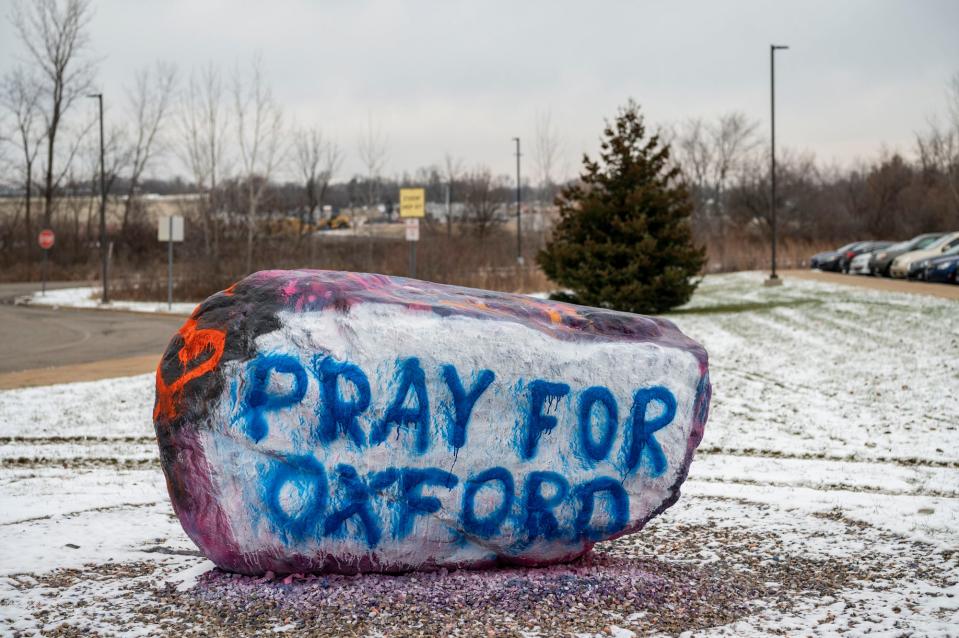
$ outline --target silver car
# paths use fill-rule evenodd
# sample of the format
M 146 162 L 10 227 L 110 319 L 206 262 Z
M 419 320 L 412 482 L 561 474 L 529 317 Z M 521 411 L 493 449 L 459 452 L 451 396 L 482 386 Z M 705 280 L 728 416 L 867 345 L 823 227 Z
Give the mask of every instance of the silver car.
M 870 260 L 872 257 L 873 252 L 866 252 L 854 257 L 850 263 L 849 268 L 849 274 L 866 275 L 870 275 L 872 274 L 869 267 Z

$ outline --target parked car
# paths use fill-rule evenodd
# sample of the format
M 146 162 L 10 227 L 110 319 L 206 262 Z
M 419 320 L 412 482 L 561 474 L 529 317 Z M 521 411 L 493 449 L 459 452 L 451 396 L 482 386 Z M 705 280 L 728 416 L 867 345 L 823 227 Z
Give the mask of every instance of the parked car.
M 827 251 L 813 255 L 810 259 L 810 267 L 814 269 L 819 269 L 825 271 L 840 272 L 842 265 L 841 260 L 844 254 L 864 242 L 854 242 L 841 247 L 834 251 Z
M 910 265 L 907 275 L 908 279 L 925 279 L 925 273 L 927 268 L 931 263 L 940 259 L 955 256 L 959 256 L 959 245 L 956 245 L 940 255 L 935 255 L 921 259 L 914 260 Z
M 913 262 L 929 257 L 940 256 L 950 249 L 959 245 L 959 232 L 953 232 L 945 235 L 924 247 L 913 250 L 900 255 L 894 258 L 889 270 L 891 276 L 898 278 L 906 278 L 910 267 Z
M 821 263 L 827 260 L 838 259 L 838 251 L 824 251 L 811 256 L 809 264 L 811 269 L 819 269 Z
M 850 263 L 849 273 L 859 275 L 867 275 L 871 274 L 869 270 L 869 263 L 873 256 L 873 252 L 866 252 L 868 253 L 863 253 L 853 258 Z
M 871 253 L 881 249 L 887 248 L 894 243 L 890 241 L 863 241 L 853 248 L 843 252 L 840 258 L 840 269 L 845 273 L 851 273 L 852 261 L 861 255 Z M 865 262 L 868 269 L 868 258 Z
M 873 258 L 870 262 L 870 272 L 874 275 L 889 276 L 889 270 L 894 259 L 899 256 L 910 251 L 923 249 L 938 240 L 945 233 L 927 233 L 913 238 L 905 242 L 892 246 L 887 249 L 875 253 Z
M 852 274 L 863 275 L 871 275 L 870 266 L 870 262 L 878 252 L 887 249 L 892 248 L 896 245 L 891 242 L 876 242 L 884 245 L 869 251 L 863 252 L 856 256 L 851 260 L 848 273 Z
M 951 255 L 943 256 L 929 260 L 924 273 L 924 279 L 929 282 L 944 283 L 951 283 L 955 284 L 959 283 L 959 253 Z

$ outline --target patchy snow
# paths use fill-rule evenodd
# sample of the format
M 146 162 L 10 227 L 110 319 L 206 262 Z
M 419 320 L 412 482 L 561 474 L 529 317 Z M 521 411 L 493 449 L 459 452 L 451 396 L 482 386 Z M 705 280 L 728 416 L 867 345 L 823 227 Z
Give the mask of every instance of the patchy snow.
M 86 437 L 109 437 L 113 438 L 153 436 L 152 417 L 155 375 L 150 373 L 137 376 L 41 387 L 8 390 L 0 392 L 0 437 L 18 437 L 28 441 L 56 437 L 64 437 L 74 439 Z
M 705 437 L 679 502 L 638 534 L 597 546 L 598 564 L 568 568 L 427 576 L 247 579 L 212 572 L 183 533 L 170 508 L 152 434 L 153 375 L 0 392 L 0 633 L 38 634 L 69 624 L 74 630 L 128 635 L 185 632 L 192 626 L 209 633 L 251 634 L 324 625 L 330 634 L 405 635 L 433 628 L 438 633 L 466 635 L 491 628 L 516 635 L 642 635 L 729 636 L 865 634 L 959 636 L 959 304 L 953 301 L 788 279 L 782 287 L 764 289 L 760 273 L 708 276 L 689 305 L 669 317 L 709 350 L 715 399 Z M 630 599 L 638 583 L 647 583 L 652 595 Z M 735 601 L 716 593 L 724 587 L 740 592 Z M 414 603 L 420 611 L 416 622 L 404 615 Z M 480 605 L 486 598 L 501 601 L 494 611 Z
M 707 277 L 686 311 L 670 316 L 684 332 L 703 343 L 708 350 L 715 397 L 708 431 L 701 450 L 774 454 L 782 456 L 932 464 L 956 467 L 959 463 L 959 303 L 927 296 L 891 293 L 791 279 L 782 287 L 763 288 L 758 272 Z
M 110 310 L 121 310 L 133 312 L 175 314 L 174 315 L 190 315 L 197 304 L 193 302 L 175 302 L 170 306 L 166 302 L 114 300 L 104 304 L 99 301 L 101 294 L 101 288 L 93 287 L 77 287 L 54 290 L 49 290 L 44 294 L 38 292 L 18 298 L 15 303 L 23 304 L 62 307 Z
M 146 301 L 113 300 L 106 304 L 100 303 L 101 288 L 89 286 L 49 290 L 44 294 L 37 292 L 16 298 L 16 304 L 91 309 L 114 310 L 123 310 L 133 312 L 158 313 L 180 315 L 190 315 L 197 306 L 196 302 L 174 302 L 170 307 L 166 302 Z M 547 292 L 534 292 L 527 295 L 537 299 L 548 299 L 551 293 Z

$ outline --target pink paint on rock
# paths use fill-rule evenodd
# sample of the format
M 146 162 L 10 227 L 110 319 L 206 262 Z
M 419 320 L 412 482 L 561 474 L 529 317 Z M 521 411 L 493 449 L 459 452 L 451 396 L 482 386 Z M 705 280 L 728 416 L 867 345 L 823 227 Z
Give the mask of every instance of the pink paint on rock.
M 318 271 L 267 271 L 256 273 L 202 303 L 170 346 L 158 371 L 158 399 L 155 424 L 171 500 L 185 530 L 205 555 L 222 568 L 247 574 L 319 572 L 385 572 L 508 565 L 540 566 L 571 561 L 590 551 L 594 543 L 632 533 L 675 502 L 704 431 L 711 394 L 706 351 L 667 320 L 512 295 L 375 275 Z M 455 401 L 469 401 L 464 440 L 453 439 Z M 601 401 L 607 412 L 618 407 L 619 420 L 582 406 L 584 400 Z M 493 381 L 478 390 L 477 380 L 488 371 Z

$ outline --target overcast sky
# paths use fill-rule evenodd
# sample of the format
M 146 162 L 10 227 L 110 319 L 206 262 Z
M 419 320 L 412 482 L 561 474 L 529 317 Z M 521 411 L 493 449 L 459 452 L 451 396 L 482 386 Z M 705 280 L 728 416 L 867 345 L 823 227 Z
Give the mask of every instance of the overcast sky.
M 604 2 L 594 1 L 502 2 L 493 0 L 417 2 L 358 1 L 95 0 L 96 13 L 91 26 L 93 50 L 101 58 L 99 80 L 108 101 L 120 100 L 136 69 L 159 59 L 176 63 L 182 76 L 211 61 L 229 70 L 259 52 L 275 93 L 289 117 L 303 124 L 317 124 L 347 151 L 343 175 L 361 171 L 355 147 L 369 116 L 389 137 L 388 175 L 441 161 L 446 152 L 506 174 L 513 172 L 513 136 L 531 142 L 538 112 L 551 112 L 565 150 L 561 164 L 570 175 L 577 172 L 580 152 L 594 150 L 604 120 L 631 96 L 639 101 L 653 124 L 740 110 L 760 122 L 764 136 L 769 128 L 769 43 L 789 44 L 791 50 L 777 54 L 777 138 L 782 146 L 814 152 L 820 160 L 845 163 L 875 156 L 882 146 L 911 153 L 913 136 L 933 114 L 944 112 L 945 83 L 959 68 L 959 2 L 952 0 L 781 2 Z M 6 72 L 23 53 L 8 19 L 0 27 L 0 71 Z M 11 13 L 12 0 L 0 0 L 6 17 Z

